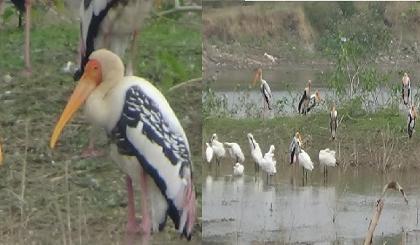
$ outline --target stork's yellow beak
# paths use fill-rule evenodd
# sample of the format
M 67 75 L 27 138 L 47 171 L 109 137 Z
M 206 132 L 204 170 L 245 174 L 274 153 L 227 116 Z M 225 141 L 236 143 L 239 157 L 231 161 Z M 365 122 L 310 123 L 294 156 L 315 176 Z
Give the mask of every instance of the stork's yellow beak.
M 94 60 L 90 60 L 86 65 L 84 74 L 82 76 L 72 94 L 68 102 L 55 127 L 52 135 L 50 141 L 50 148 L 54 148 L 57 141 L 62 131 L 65 126 L 71 119 L 75 113 L 81 106 L 86 100 L 92 92 L 99 84 L 101 80 L 100 63 Z

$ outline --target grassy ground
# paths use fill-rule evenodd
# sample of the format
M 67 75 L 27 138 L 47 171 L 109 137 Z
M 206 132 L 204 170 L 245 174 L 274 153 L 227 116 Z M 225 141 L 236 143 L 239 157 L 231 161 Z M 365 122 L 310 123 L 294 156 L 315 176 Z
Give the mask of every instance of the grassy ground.
M 80 112 L 65 129 L 58 147 L 52 152 L 47 146 L 54 125 L 74 85 L 71 74 L 62 74 L 59 69 L 68 61 L 74 61 L 77 55 L 78 33 L 78 22 L 69 23 L 56 18 L 33 23 L 31 52 L 32 56 L 33 72 L 31 79 L 23 77 L 20 72 L 23 68 L 22 46 L 23 40 L 22 31 L 11 24 L 5 25 L 0 30 L 0 81 L 6 73 L 14 77 L 10 83 L 0 82 L 0 134 L 4 152 L 4 164 L 0 169 L 0 244 L 70 244 L 74 243 L 83 244 L 118 244 L 125 240 L 126 204 L 126 196 L 124 176 L 108 156 L 92 159 L 82 159 L 78 156 L 87 143 L 89 128 Z M 167 96 L 181 122 L 186 129 L 192 151 L 194 163 L 200 163 L 201 115 L 201 91 L 199 82 L 186 84 L 173 91 L 166 91 L 169 87 L 192 78 L 201 76 L 201 32 L 199 22 L 202 15 L 187 14 L 169 18 L 153 19 L 147 24 L 138 42 L 139 57 L 136 63 L 137 74 L 152 80 Z M 163 233 L 156 236 L 158 241 L 170 240 L 177 244 L 179 240 L 171 221 Z M 199 164 L 194 170 L 199 210 L 201 209 L 201 169 Z M 201 238 L 201 224 L 199 223 L 193 236 L 196 241 Z M 107 142 L 104 136 L 97 141 L 99 147 L 106 147 Z
M 276 156 L 283 161 L 287 161 L 287 150 L 294 132 L 299 131 L 303 135 L 304 149 L 308 151 L 314 161 L 318 162 L 318 153 L 320 149 L 328 148 L 337 150 L 337 158 L 343 168 L 352 167 L 364 167 L 368 166 L 384 172 L 396 169 L 403 170 L 420 167 L 418 162 L 420 145 L 419 135 L 415 133 L 412 139 L 408 139 L 405 129 L 406 121 L 406 115 L 401 115 L 393 110 L 384 110 L 374 114 L 360 113 L 351 113 L 338 109 L 340 122 L 336 141 L 331 141 L 329 129 L 329 117 L 327 113 L 312 114 L 305 117 L 301 116 L 295 117 L 285 117 L 268 120 L 254 119 L 245 119 L 239 120 L 224 118 L 206 118 L 203 123 L 203 141 L 208 140 L 212 133 L 217 133 L 222 141 L 234 141 L 239 143 L 244 151 L 249 155 L 249 149 L 248 142 L 246 137 L 247 133 L 252 133 L 263 150 L 267 150 L 270 144 L 276 145 Z

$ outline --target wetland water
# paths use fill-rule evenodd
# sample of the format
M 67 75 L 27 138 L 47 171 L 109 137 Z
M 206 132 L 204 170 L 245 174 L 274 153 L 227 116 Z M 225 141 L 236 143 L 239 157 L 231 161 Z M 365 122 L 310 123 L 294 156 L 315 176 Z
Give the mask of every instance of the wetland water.
M 302 168 L 290 166 L 284 162 L 277 162 L 278 172 L 267 185 L 265 174 L 254 172 L 254 164 L 248 159 L 245 163 L 245 175 L 241 177 L 232 177 L 232 162 L 226 158 L 218 169 L 214 163 L 210 168 L 206 162 L 203 168 L 204 181 L 203 186 L 203 241 L 208 243 L 245 244 L 253 244 L 264 241 L 293 243 L 314 244 L 358 244 L 362 243 L 364 237 L 372 215 L 374 205 L 381 193 L 384 185 L 391 179 L 397 179 L 407 192 L 409 202 L 407 206 L 399 192 L 393 191 L 387 192 L 384 209 L 375 232 L 374 244 L 381 244 L 384 240 L 391 244 L 400 243 L 402 231 L 407 231 L 418 229 L 418 203 L 420 192 L 417 187 L 419 177 L 415 174 L 401 173 L 385 176 L 376 172 L 363 169 L 355 170 L 351 168 L 344 174 L 339 168 L 329 169 L 327 183 L 324 182 L 323 174 L 317 164 L 308 178 L 307 184 L 302 184 Z M 316 165 L 317 159 L 313 159 Z
M 312 91 L 319 90 L 323 99 L 327 101 L 337 101 L 336 96 L 331 89 L 329 90 L 325 79 L 325 73 L 333 68 L 326 66 L 320 67 L 312 66 L 298 66 L 287 67 L 277 67 L 270 70 L 266 68 L 263 72 L 263 77 L 269 84 L 271 88 L 274 100 L 274 112 L 270 112 L 269 118 L 275 115 L 292 115 L 297 112 L 297 105 L 308 80 L 312 79 Z M 232 116 L 236 118 L 243 118 L 258 115 L 262 107 L 262 98 L 259 89 L 259 85 L 251 88 L 251 81 L 254 75 L 252 70 L 221 70 L 217 72 L 211 72 L 214 74 L 211 79 L 215 80 L 209 84 L 216 97 L 225 101 L 225 110 Z M 363 107 L 368 110 L 371 110 L 389 103 L 392 98 L 392 93 L 389 88 L 378 88 L 373 92 L 365 95 Z M 420 74 L 415 73 L 411 76 L 412 86 L 412 98 L 416 98 L 418 91 L 416 84 L 416 77 L 420 77 Z M 389 77 L 396 85 L 400 84 L 401 77 L 397 73 Z M 325 102 L 314 109 L 316 110 L 325 110 L 331 106 Z M 403 111 L 408 110 L 402 103 L 399 108 Z M 398 92 L 397 99 L 400 99 Z

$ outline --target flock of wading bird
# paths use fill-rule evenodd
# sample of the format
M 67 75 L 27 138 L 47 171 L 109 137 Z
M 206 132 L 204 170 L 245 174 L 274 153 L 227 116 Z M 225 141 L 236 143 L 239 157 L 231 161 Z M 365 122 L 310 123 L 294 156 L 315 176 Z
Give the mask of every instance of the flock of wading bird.
M 110 153 L 113 160 L 126 175 L 126 183 L 128 194 L 128 218 L 126 231 L 131 234 L 141 233 L 147 237 L 153 232 L 162 231 L 169 215 L 181 237 L 191 238 L 196 218 L 196 199 L 190 149 L 186 135 L 178 119 L 166 99 L 158 89 L 145 79 L 133 75 L 132 62 L 137 40 L 137 36 L 147 17 L 151 14 L 154 0 L 82 0 L 80 8 L 80 42 L 79 59 L 80 65 L 73 77 L 78 82 L 54 129 L 50 142 L 50 147 L 54 148 L 65 125 L 69 122 L 80 107 L 84 105 L 86 118 L 96 128 L 90 136 L 89 145 L 82 155 L 87 156 L 96 156 L 100 153 L 94 149 L 94 137 L 97 129 L 104 129 L 110 141 Z M 140 186 L 142 219 L 140 224 L 137 224 L 133 184 Z M 188 11 L 201 11 L 201 6 L 180 6 L 179 1 L 175 0 L 175 10 Z M 31 0 L 21 0 L 12 2 L 19 3 L 22 11 L 30 12 Z M 122 61 L 128 48 L 130 50 L 126 69 Z M 30 25 L 29 14 L 24 25 Z M 25 46 L 26 54 L 29 47 L 26 42 Z M 2 161 L 1 148 L 0 149 L 0 166 Z M 28 62 L 26 69 L 30 72 L 30 66 Z
M 245 169 L 243 164 L 245 160 L 244 155 L 239 144 L 227 142 L 222 143 L 218 140 L 218 136 L 215 132 L 206 144 L 206 162 L 211 163 L 213 157 L 219 167 L 221 159 L 225 157 L 226 153 L 226 147 L 230 157 L 234 160 L 233 173 L 236 177 L 243 175 Z M 260 168 L 267 174 L 267 183 L 270 175 L 271 176 L 277 173 L 274 155 L 275 146 L 271 145 L 267 153 L 263 155 L 259 145 L 252 134 L 248 133 L 247 138 L 248 138 L 252 159 L 255 164 L 255 170 L 257 173 Z M 307 171 L 312 171 L 315 167 L 309 155 L 303 148 L 303 142 L 300 132 L 295 132 L 290 144 L 288 151 L 290 164 L 298 164 L 302 167 L 304 180 L 307 180 Z M 409 107 L 407 123 L 407 133 L 410 139 L 414 131 L 416 116 L 416 110 L 414 105 L 409 105 L 410 101 L 411 87 L 410 78 L 405 72 L 401 82 L 402 86 L 402 98 L 404 105 Z M 322 101 L 319 90 L 312 93 L 311 89 L 312 81 L 309 80 L 304 90 L 298 105 L 298 113 L 304 115 L 308 113 Z M 273 109 L 273 98 L 269 84 L 262 77 L 262 68 L 257 68 L 255 74 L 255 76 L 252 82 L 253 87 L 259 82 L 263 102 L 262 109 L 263 118 L 267 111 Z M 336 151 L 327 148 L 319 151 L 319 164 L 324 167 L 324 178 L 326 179 L 328 175 L 328 167 L 333 167 L 337 166 Z M 331 135 L 331 139 L 335 141 L 338 123 L 337 118 L 337 112 L 335 103 L 331 106 L 329 127 Z

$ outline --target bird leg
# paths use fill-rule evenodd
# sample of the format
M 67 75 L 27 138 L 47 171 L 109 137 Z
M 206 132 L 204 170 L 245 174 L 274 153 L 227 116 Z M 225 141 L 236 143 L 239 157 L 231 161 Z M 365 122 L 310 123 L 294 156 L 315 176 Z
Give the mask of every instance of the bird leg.
M 144 169 L 143 168 L 140 174 L 140 181 L 141 199 L 141 203 L 142 221 L 140 225 L 141 232 L 146 235 L 149 235 L 151 231 L 151 220 L 150 215 L 148 211 L 148 196 L 147 177 L 146 173 Z
M 26 11 L 25 18 L 25 40 L 24 53 L 25 69 L 24 73 L 26 76 L 30 76 L 31 74 L 30 52 L 30 37 L 31 17 L 31 0 L 25 0 L 25 7 Z
M 135 209 L 134 194 L 131 177 L 128 174 L 126 177 L 126 181 L 128 196 L 128 221 L 126 227 L 127 234 L 128 233 L 133 234 L 137 233 L 141 231 L 140 226 L 136 221 L 135 216 Z
M 133 63 L 134 58 L 135 60 L 136 52 L 136 42 L 138 34 L 138 32 L 136 29 L 132 34 L 132 39 L 130 47 L 130 51 L 128 55 L 129 55 L 128 59 L 127 70 L 127 75 L 132 75 L 134 74 Z

